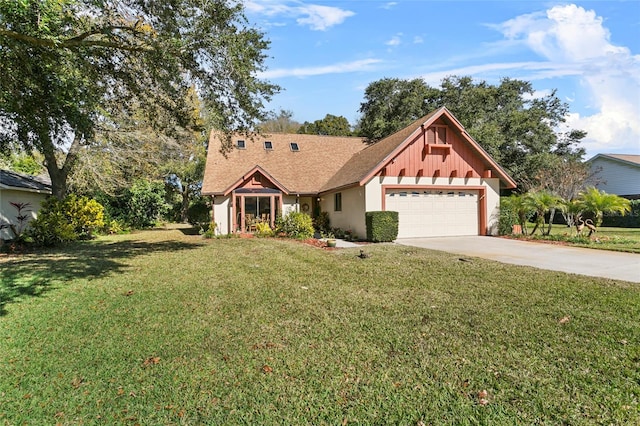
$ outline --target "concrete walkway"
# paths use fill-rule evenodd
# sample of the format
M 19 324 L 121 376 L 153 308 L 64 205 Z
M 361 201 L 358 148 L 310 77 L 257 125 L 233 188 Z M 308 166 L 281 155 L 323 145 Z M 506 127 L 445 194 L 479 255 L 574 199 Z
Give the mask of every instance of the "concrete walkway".
M 397 244 L 417 247 L 494 260 L 499 262 L 577 274 L 640 283 L 640 254 L 626 253 L 521 241 L 495 237 L 479 236 L 460 237 L 412 238 L 395 240 Z

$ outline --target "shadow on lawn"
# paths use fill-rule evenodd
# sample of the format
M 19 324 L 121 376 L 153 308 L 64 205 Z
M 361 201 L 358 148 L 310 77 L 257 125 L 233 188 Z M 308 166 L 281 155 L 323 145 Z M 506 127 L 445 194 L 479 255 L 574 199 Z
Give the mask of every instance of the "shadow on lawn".
M 136 241 L 122 241 L 117 243 L 99 242 L 89 242 L 74 244 L 66 247 L 49 250 L 25 256 L 16 257 L 0 263 L 0 316 L 6 315 L 6 305 L 25 297 L 37 297 L 50 290 L 55 288 L 54 283 L 62 283 L 80 278 L 96 278 L 112 274 L 116 274 L 126 269 L 127 265 L 123 260 L 138 256 L 161 252 L 170 252 L 197 248 L 199 245 L 173 241 L 150 242 Z

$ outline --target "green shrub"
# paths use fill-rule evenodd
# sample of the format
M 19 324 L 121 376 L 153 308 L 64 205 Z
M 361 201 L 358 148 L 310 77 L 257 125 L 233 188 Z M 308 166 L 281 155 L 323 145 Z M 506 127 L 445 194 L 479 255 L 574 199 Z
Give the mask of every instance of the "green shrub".
M 317 215 L 313 220 L 313 225 L 316 231 L 320 233 L 325 233 L 330 231 L 330 220 L 328 212 L 320 211 Z
M 519 219 L 517 214 L 509 197 L 500 197 L 500 210 L 498 226 L 498 235 L 511 235 L 513 232 L 513 225 L 519 224 Z
M 154 182 L 139 180 L 132 185 L 124 194 L 126 210 L 124 213 L 125 221 L 133 227 L 139 229 L 153 227 L 157 221 L 161 219 L 169 210 L 170 206 L 165 200 L 165 188 L 163 182 Z
M 216 236 L 215 232 L 217 225 L 216 223 L 212 221 L 207 225 L 207 229 L 202 228 L 203 230 L 203 234 L 202 232 L 203 237 L 207 239 L 211 239 L 215 237 Z
M 398 212 L 392 211 L 373 211 L 365 213 L 367 240 L 374 242 L 392 242 L 397 238 L 398 232 Z
M 127 231 L 127 226 L 119 220 L 113 219 L 105 219 L 105 224 L 100 231 L 103 234 L 119 234 L 123 233 Z
M 71 195 L 61 201 L 56 198 L 51 197 L 44 201 L 36 219 L 31 224 L 29 235 L 36 244 L 48 246 L 55 245 L 59 243 L 91 238 L 95 232 L 104 226 L 104 210 L 101 204 L 92 199 Z
M 255 236 L 258 237 L 272 237 L 276 234 L 275 233 L 267 222 L 260 222 L 256 224 L 256 231 Z
M 155 182 L 143 180 L 138 180 L 129 188 L 124 189 L 113 195 L 100 192 L 94 194 L 95 198 L 105 207 L 105 214 L 107 221 L 116 220 L 125 228 L 142 229 L 152 227 L 158 221 L 166 218 L 170 210 L 171 206 L 166 200 L 166 190 L 165 185 L 161 182 Z
M 84 197 L 79 197 L 73 194 L 67 197 L 64 201 L 67 216 L 74 230 L 80 239 L 87 239 L 92 237 L 94 233 L 104 226 L 104 209 L 102 205 L 95 200 Z
M 191 203 L 187 211 L 187 220 L 191 225 L 202 228 L 206 228 L 211 220 L 211 209 L 205 199 L 199 198 Z
M 308 214 L 300 212 L 291 212 L 284 217 L 283 217 L 278 229 L 279 232 L 283 232 L 290 238 L 303 239 L 312 238 L 314 234 L 314 231 L 312 219 Z
M 617 227 L 636 228 L 640 228 L 640 200 L 630 200 L 631 211 L 624 216 L 617 212 L 604 214 L 602 226 L 609 227 Z

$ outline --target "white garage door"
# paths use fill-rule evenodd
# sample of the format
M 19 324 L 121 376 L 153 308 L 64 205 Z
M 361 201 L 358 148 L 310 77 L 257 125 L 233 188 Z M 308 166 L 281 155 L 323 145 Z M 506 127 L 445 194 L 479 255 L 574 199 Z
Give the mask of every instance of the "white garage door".
M 458 190 L 454 191 L 438 190 L 388 190 L 386 194 L 386 210 L 399 212 L 399 223 L 398 238 L 449 236 L 478 235 L 478 205 L 479 199 L 477 190 Z

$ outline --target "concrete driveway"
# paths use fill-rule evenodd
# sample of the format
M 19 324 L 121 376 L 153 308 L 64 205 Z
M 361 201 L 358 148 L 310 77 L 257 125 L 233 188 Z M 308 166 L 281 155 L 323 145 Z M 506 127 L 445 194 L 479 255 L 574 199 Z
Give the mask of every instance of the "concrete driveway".
M 463 237 L 409 238 L 396 240 L 397 244 L 417 247 L 494 260 L 499 262 L 577 274 L 640 283 L 640 254 L 625 253 L 530 242 L 483 236 L 467 236 Z

